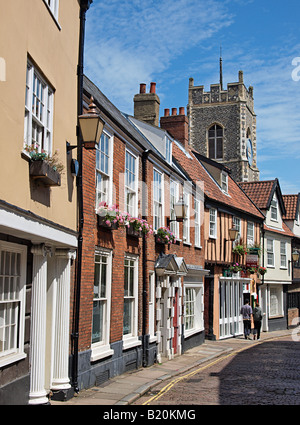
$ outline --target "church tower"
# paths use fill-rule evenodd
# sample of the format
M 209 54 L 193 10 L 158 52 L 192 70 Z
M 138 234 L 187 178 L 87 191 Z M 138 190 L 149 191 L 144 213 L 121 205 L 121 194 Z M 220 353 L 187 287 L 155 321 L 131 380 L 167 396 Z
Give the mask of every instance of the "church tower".
M 222 60 L 220 57 L 220 83 L 210 85 L 210 91 L 204 92 L 204 86 L 194 86 L 194 79 L 190 77 L 189 84 L 189 96 L 187 112 L 189 121 L 189 142 L 192 148 L 194 148 L 201 154 L 223 164 L 231 170 L 232 177 L 237 181 L 255 181 L 259 180 L 259 171 L 257 167 L 256 122 L 256 117 L 254 110 L 253 87 L 251 86 L 247 89 L 243 81 L 243 72 L 239 70 L 238 82 L 227 84 L 227 89 L 223 90 L 222 65 Z

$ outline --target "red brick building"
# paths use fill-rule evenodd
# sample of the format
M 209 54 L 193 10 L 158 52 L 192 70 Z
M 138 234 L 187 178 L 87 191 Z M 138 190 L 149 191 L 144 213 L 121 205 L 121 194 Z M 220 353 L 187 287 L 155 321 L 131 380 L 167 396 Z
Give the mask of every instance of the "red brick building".
M 83 150 L 83 238 L 79 317 L 78 372 L 77 378 L 79 389 L 90 387 L 131 369 L 152 364 L 163 356 L 170 358 L 180 354 L 186 349 L 204 341 L 204 257 L 202 248 L 204 243 L 203 212 L 203 194 L 181 167 L 172 158 L 173 138 L 165 131 L 121 113 L 101 92 L 92 82 L 84 78 L 84 102 L 87 109 L 91 96 L 105 124 L 100 143 L 96 150 Z M 189 212 L 183 222 L 176 222 L 175 205 L 182 195 Z M 145 231 L 135 232 L 139 222 Z M 148 127 L 145 135 L 141 129 L 144 125 Z

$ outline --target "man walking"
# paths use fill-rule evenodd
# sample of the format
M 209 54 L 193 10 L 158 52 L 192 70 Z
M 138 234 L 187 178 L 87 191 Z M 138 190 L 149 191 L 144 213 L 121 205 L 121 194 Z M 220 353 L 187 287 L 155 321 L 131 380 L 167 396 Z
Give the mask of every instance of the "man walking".
M 253 334 L 254 334 L 253 338 L 255 341 L 256 337 L 256 333 L 257 335 L 257 339 L 260 339 L 260 336 L 261 324 L 263 316 L 261 307 L 260 307 L 258 302 L 257 301 L 256 305 L 253 310 L 254 329 Z
M 245 303 L 241 308 L 240 314 L 242 315 L 243 319 L 244 329 L 244 333 L 245 339 L 252 339 L 250 338 L 251 326 L 251 321 L 252 309 L 250 305 L 248 300 L 247 299 Z

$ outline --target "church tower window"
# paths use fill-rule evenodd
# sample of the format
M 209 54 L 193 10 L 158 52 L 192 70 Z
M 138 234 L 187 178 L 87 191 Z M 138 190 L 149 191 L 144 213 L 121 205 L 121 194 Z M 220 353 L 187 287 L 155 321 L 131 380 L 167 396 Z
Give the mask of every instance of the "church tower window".
M 208 133 L 208 142 L 209 154 L 209 158 L 214 159 L 223 159 L 223 129 L 220 125 L 214 124 L 209 128 Z

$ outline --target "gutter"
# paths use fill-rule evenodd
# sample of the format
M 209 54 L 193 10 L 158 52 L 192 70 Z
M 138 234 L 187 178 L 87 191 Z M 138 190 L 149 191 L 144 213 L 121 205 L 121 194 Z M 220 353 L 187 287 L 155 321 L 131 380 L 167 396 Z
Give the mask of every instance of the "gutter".
M 77 158 L 79 166 L 77 181 L 78 216 L 78 237 L 77 260 L 76 280 L 74 292 L 74 314 L 73 331 L 71 336 L 72 340 L 72 385 L 76 393 L 79 393 L 78 378 L 78 373 L 79 331 L 80 309 L 81 280 L 82 264 L 83 222 L 84 222 L 83 211 L 83 199 L 82 176 L 82 142 L 79 127 L 79 123 L 77 118 Z M 85 29 L 86 13 L 90 6 L 93 0 L 80 0 L 80 22 L 79 45 L 79 50 L 77 72 L 77 116 L 78 118 L 83 112 L 83 73 L 84 51 Z

